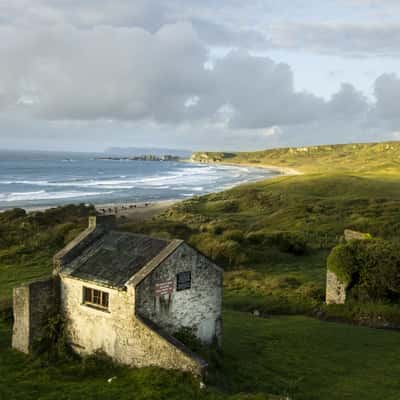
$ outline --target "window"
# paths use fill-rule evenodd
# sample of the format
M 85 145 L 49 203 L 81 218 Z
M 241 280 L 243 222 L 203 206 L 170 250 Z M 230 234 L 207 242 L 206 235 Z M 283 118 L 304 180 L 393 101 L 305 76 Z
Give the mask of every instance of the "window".
M 192 288 L 191 287 L 191 272 L 189 271 L 185 271 L 187 272 L 182 272 L 177 274 L 177 281 L 176 290 L 179 291 L 180 291 Z
M 101 291 L 96 289 L 85 287 L 83 287 L 83 303 L 92 306 L 99 308 L 106 309 L 108 309 L 109 303 L 109 294 L 106 292 Z

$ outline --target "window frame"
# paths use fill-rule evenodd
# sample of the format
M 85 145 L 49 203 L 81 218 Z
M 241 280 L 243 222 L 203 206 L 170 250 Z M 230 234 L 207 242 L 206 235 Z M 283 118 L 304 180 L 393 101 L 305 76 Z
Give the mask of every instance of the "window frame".
M 190 270 L 188 271 L 182 271 L 177 273 L 176 276 L 176 291 L 178 292 L 186 290 L 190 290 L 192 287 L 192 275 Z M 187 279 L 184 281 L 180 281 L 180 276 L 182 276 L 184 274 L 188 275 L 188 279 Z
M 89 307 L 95 308 L 99 309 L 103 311 L 109 311 L 109 293 L 98 289 L 89 287 L 87 286 L 83 286 L 82 293 L 83 304 Z

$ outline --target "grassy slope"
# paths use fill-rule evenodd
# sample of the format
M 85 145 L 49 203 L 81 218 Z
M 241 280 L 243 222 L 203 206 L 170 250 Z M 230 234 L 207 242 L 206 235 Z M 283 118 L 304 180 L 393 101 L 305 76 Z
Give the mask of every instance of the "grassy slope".
M 317 173 L 321 172 L 328 173 L 332 172 L 339 173 L 352 173 L 363 174 L 377 171 L 381 174 L 396 175 L 400 172 L 400 142 L 386 142 L 382 143 L 348 144 L 344 145 L 313 146 L 296 148 L 285 148 L 251 152 L 227 153 L 215 153 L 211 152 L 195 153 L 193 159 L 199 161 L 245 163 L 271 165 L 294 168 L 306 173 Z
M 263 319 L 236 312 L 227 312 L 224 317 L 224 361 L 220 372 L 211 376 L 214 385 L 219 387 L 220 391 L 202 392 L 198 391 L 198 384 L 185 375 L 151 368 L 132 370 L 107 366 L 102 368 L 92 362 L 83 363 L 78 361 L 47 366 L 35 361 L 31 364 L 26 356 L 10 350 L 8 346 L 10 331 L 8 326 L 0 322 L 0 399 L 15 399 L 38 398 L 45 399 L 154 399 L 267 399 L 266 393 L 274 393 L 280 396 L 290 395 L 292 399 L 316 400 L 369 399 L 397 399 L 400 388 L 398 377 L 400 373 L 399 358 L 398 333 L 324 322 L 300 316 Z M 110 385 L 105 381 L 112 376 L 118 377 Z M 239 393 L 248 393 L 254 396 Z
M 365 176 L 334 174 L 306 174 L 297 176 L 282 177 L 241 186 L 225 192 L 199 197 L 177 205 L 153 221 L 142 226 L 142 231 L 173 236 L 180 236 L 226 267 L 226 303 L 241 309 L 261 308 L 267 312 L 297 312 L 315 307 L 315 303 L 322 301 L 325 287 L 326 259 L 329 250 L 337 243 L 345 227 L 368 232 L 374 235 L 395 238 L 400 238 L 400 181 L 393 176 Z M 280 250 L 276 237 L 282 232 L 299 238 L 307 244 L 307 252 L 303 255 L 294 255 Z M 131 228 L 128 224 L 127 229 L 138 229 L 137 225 Z
M 399 145 L 393 143 L 358 147 L 334 147 L 335 151 L 323 149 L 308 151 L 280 150 L 255 154 L 241 154 L 222 161 L 277 165 L 301 169 L 305 175 L 278 178 L 187 201 L 174 207 L 151 222 L 133 225 L 125 224 L 125 229 L 152 232 L 162 236 L 178 236 L 186 239 L 206 253 L 226 264 L 225 304 L 233 308 L 247 310 L 258 308 L 267 313 L 303 313 L 321 303 L 324 287 L 326 255 L 346 226 L 384 236 L 399 237 L 400 197 L 397 162 Z M 210 377 L 213 385 L 232 394 L 200 394 L 192 380 L 179 374 L 151 369 L 137 370 L 119 369 L 101 370 L 96 374 L 82 362 L 43 366 L 37 361 L 27 365 L 27 358 L 9 350 L 10 326 L 0 321 L 0 398 L 43 398 L 133 398 L 138 399 L 235 398 L 251 398 L 244 395 L 234 395 L 240 392 L 261 393 L 256 399 L 268 398 L 263 393 L 290 394 L 294 399 L 397 398 L 400 387 L 398 383 L 398 333 L 321 322 L 301 316 L 260 319 L 245 314 L 229 311 L 225 315 L 224 346 L 225 355 L 222 369 Z M 86 211 L 78 208 L 45 213 L 32 219 L 26 217 L 0 224 L 0 300 L 9 303 L 12 285 L 51 273 L 51 255 L 81 229 L 86 221 Z M 308 249 L 305 255 L 295 255 L 282 249 L 276 235 L 281 232 L 301 236 Z M 104 382 L 112 375 L 118 375 L 115 385 Z M 335 311 L 347 317 L 348 310 L 342 308 Z M 387 311 L 383 304 L 379 312 Z

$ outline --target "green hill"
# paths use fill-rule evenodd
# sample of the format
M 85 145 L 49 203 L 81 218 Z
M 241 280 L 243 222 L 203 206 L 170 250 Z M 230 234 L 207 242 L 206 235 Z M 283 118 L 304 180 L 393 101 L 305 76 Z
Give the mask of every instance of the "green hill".
M 199 162 L 222 162 L 243 164 L 268 165 L 293 168 L 307 173 L 336 172 L 369 173 L 394 174 L 400 173 L 400 142 L 386 142 L 382 143 L 346 144 L 283 148 L 251 152 L 225 153 L 223 152 L 197 152 L 192 155 L 191 160 Z

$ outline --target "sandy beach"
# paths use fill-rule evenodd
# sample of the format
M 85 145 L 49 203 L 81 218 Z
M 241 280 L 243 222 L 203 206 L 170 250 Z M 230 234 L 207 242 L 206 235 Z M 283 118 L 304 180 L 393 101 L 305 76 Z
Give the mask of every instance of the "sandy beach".
M 150 201 L 146 202 L 135 202 L 117 203 L 95 204 L 94 206 L 99 215 L 106 215 L 113 214 L 119 217 L 124 217 L 129 219 L 141 221 L 152 217 L 162 212 L 183 199 L 172 199 L 170 200 L 165 200 L 154 202 Z M 28 207 L 20 207 L 26 210 L 27 213 L 40 212 L 46 211 L 48 209 L 55 208 L 58 206 L 50 205 L 52 206 Z M 0 209 L 0 213 L 9 210 L 9 209 Z
M 108 204 L 95 205 L 96 210 L 100 215 L 113 214 L 117 216 L 140 221 L 150 218 L 162 212 L 181 200 L 175 199 L 168 200 L 153 202 L 138 202 L 115 204 L 112 203 Z

